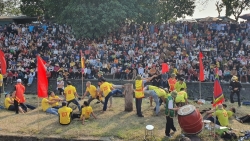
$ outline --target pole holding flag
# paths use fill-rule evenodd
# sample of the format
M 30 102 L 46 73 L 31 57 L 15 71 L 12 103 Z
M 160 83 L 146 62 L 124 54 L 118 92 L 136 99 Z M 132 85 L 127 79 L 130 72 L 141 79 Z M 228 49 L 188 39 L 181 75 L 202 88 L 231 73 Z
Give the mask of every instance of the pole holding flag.
M 37 57 L 37 88 L 38 98 L 37 96 L 38 108 L 39 106 L 39 98 L 44 98 L 48 97 L 48 80 L 46 74 L 46 69 L 45 65 L 46 63 L 38 54 Z M 40 113 L 39 115 L 39 109 L 38 112 L 38 132 L 39 130 L 39 117 Z
M 83 78 L 84 80 L 83 76 L 85 67 L 85 60 L 81 49 L 80 52 L 81 57 L 80 55 L 81 59 L 81 65 L 82 79 L 82 95 L 83 93 L 83 86 L 84 88 L 83 83 Z
M 220 84 L 219 80 L 219 76 L 217 75 L 216 75 L 214 83 L 214 87 L 213 102 L 213 107 L 215 107 L 220 104 L 222 104 L 225 100 L 223 93 L 223 91 Z M 216 115 L 214 115 L 214 123 L 216 123 Z M 215 136 L 215 126 L 214 128 L 214 138 Z

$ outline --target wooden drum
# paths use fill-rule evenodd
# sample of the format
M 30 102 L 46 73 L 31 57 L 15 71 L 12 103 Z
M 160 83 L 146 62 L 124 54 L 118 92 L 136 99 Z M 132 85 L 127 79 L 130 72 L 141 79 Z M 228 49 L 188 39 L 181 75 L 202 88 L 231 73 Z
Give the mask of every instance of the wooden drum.
M 202 121 L 203 119 L 199 111 L 200 110 L 197 110 L 195 106 L 191 105 L 186 105 L 182 107 L 178 110 L 178 120 L 179 124 L 182 129 L 185 135 L 186 134 L 197 134 L 201 132 L 203 128 L 203 123 Z

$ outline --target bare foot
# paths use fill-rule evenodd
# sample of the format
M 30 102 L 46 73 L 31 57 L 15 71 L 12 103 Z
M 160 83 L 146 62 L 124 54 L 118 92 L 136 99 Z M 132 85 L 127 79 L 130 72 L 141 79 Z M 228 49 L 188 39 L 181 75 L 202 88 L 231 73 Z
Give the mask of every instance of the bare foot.
M 112 105 L 110 105 L 109 108 L 112 108 Z

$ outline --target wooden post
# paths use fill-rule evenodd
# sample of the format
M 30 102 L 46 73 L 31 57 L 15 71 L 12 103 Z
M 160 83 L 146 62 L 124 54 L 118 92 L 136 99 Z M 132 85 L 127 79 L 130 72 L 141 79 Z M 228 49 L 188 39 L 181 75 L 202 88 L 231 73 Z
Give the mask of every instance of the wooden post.
M 125 84 L 124 87 L 125 102 L 125 111 L 129 112 L 133 111 L 133 92 L 134 92 L 133 88 L 133 84 L 127 83 L 129 84 Z

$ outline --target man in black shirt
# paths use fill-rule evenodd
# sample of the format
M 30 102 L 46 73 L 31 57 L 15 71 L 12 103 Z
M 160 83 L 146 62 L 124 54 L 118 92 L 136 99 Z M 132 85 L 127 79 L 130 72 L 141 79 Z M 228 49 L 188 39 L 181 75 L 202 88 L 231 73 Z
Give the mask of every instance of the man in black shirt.
M 231 81 L 230 84 L 230 88 L 231 92 L 230 97 L 230 102 L 233 103 L 234 103 L 234 99 L 233 98 L 234 94 L 237 94 L 238 100 L 238 106 L 240 107 L 241 106 L 240 95 L 240 91 L 242 87 L 242 86 L 240 82 L 238 82 L 238 77 L 237 76 L 233 76 Z

